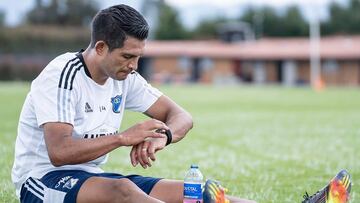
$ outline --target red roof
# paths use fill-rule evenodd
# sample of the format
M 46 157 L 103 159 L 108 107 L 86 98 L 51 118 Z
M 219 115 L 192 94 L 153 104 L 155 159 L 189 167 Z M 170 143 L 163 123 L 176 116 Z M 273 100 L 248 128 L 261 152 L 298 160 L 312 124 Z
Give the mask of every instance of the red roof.
M 218 41 L 148 41 L 146 45 L 145 52 L 145 56 L 156 57 L 182 56 L 193 57 L 227 58 L 237 59 L 260 60 L 282 60 L 287 59 L 308 60 L 310 55 L 310 40 L 307 38 L 264 38 L 256 41 L 242 42 L 233 43 L 231 44 Z M 321 58 L 326 59 L 360 59 L 360 36 L 335 36 L 331 37 L 325 37 L 321 38 L 320 49 Z

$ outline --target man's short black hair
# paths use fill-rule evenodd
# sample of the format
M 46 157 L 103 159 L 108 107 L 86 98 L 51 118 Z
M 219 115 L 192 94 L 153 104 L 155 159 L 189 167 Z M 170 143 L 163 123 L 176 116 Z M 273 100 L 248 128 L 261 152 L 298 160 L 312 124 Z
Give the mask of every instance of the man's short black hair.
M 142 15 L 132 7 L 122 4 L 114 6 L 102 10 L 97 13 L 93 19 L 92 23 L 91 38 L 91 48 L 94 48 L 96 42 L 101 40 L 105 42 L 108 46 L 110 51 L 116 48 L 120 48 L 122 47 L 127 36 L 130 36 L 142 40 L 146 39 L 148 35 L 149 29 L 148 24 Z

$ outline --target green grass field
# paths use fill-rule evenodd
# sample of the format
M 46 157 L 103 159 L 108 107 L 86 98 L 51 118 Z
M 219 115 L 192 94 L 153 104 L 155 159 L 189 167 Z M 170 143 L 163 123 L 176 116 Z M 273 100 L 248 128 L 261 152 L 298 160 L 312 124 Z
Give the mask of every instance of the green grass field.
M 192 114 L 194 119 L 194 128 L 183 141 L 170 146 L 158 153 L 157 160 L 150 169 L 132 168 L 129 159 L 129 148 L 122 148 L 112 152 L 109 162 L 104 166 L 105 170 L 118 172 L 126 174 L 133 173 L 177 179 L 182 179 L 187 168 L 193 163 L 198 164 L 205 177 L 218 179 L 229 189 L 229 193 L 238 196 L 255 200 L 260 203 L 288 203 L 300 202 L 305 191 L 312 193 L 326 184 L 340 169 L 345 168 L 352 174 L 353 186 L 351 203 L 360 202 L 360 190 L 358 184 L 360 180 L 360 104 L 360 93 L 358 89 L 328 89 L 322 92 L 318 93 L 306 88 L 256 87 L 239 86 L 227 87 L 205 86 L 161 86 L 160 89 L 180 104 Z M 16 136 L 17 122 L 23 101 L 30 85 L 26 83 L 0 83 L 0 165 L 0 202 L 17 202 L 10 176 L 13 161 L 14 147 Z M 122 129 L 146 118 L 129 112 L 125 117 Z

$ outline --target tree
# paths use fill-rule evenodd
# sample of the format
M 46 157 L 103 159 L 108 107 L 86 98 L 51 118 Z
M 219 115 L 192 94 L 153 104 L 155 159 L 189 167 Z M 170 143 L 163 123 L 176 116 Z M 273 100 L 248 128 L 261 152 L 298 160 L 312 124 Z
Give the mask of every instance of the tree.
M 36 0 L 36 4 L 34 8 L 28 12 L 27 17 L 29 24 L 39 24 L 62 25 L 70 25 L 81 26 L 87 24 L 93 16 L 94 16 L 98 9 L 98 5 L 94 1 L 90 0 L 51 0 L 50 4 L 46 6 L 43 4 L 43 0 Z
M 175 10 L 164 2 L 162 0 L 160 7 L 160 16 L 159 14 L 160 19 L 158 27 L 155 33 L 155 38 L 158 39 L 164 40 L 177 39 L 185 39 L 189 38 L 189 34 L 188 33 L 180 22 L 178 18 L 178 14 L 176 10 Z
M 297 6 L 292 6 L 288 7 L 283 15 L 278 14 L 273 8 L 267 6 L 257 9 L 253 8 L 249 8 L 239 19 L 243 21 L 251 24 L 254 30 L 257 37 L 266 36 L 304 36 L 308 35 L 308 25 Z
M 251 24 L 255 32 L 256 36 L 263 36 L 261 35 L 270 36 L 279 36 L 281 32 L 281 20 L 279 16 L 278 16 L 273 8 L 267 6 L 260 8 L 256 9 L 254 8 L 250 8 L 247 10 L 245 12 L 240 18 L 240 20 L 248 23 Z
M 256 12 L 261 14 L 258 14 L 263 16 L 262 26 L 263 34 L 263 35 L 268 36 L 279 36 L 283 35 L 281 30 L 282 30 L 281 20 L 279 16 L 277 15 L 275 10 L 273 8 L 269 7 L 265 7 L 260 10 Z
M 264 18 L 263 13 L 260 9 L 256 10 L 256 9 L 252 7 L 248 7 L 243 15 L 239 17 L 239 20 L 250 24 L 251 25 L 256 37 L 257 38 L 258 38 L 262 37 L 263 33 L 263 24 Z
M 282 31 L 283 32 L 278 34 L 282 34 L 285 36 L 307 36 L 309 32 L 309 26 L 307 22 L 304 19 L 300 11 L 297 6 L 290 6 L 286 11 L 285 15 L 281 18 Z
M 332 2 L 330 5 L 329 12 L 330 10 L 330 15 L 329 19 L 321 23 L 322 34 L 326 35 L 331 34 L 344 33 L 355 34 L 359 34 L 360 32 L 360 1 L 358 0 L 350 0 L 347 7 L 346 6 L 342 6 L 336 2 Z
M 298 7 L 296 6 L 291 6 L 286 9 L 283 15 L 279 14 L 271 7 L 266 6 L 258 8 L 250 7 L 235 21 L 247 22 L 246 23 L 250 24 L 255 34 L 256 38 L 259 38 L 263 36 L 308 36 L 308 24 L 303 17 Z M 194 30 L 192 33 L 192 37 L 197 38 L 217 38 L 217 28 L 219 24 L 229 21 L 229 19 L 219 17 L 214 19 L 202 21 Z
M 360 1 L 358 0 L 351 0 L 350 7 L 350 13 L 347 14 L 350 16 L 351 20 L 349 24 L 349 32 L 355 34 L 356 32 L 356 34 L 360 33 Z
M 67 24 L 74 25 L 89 25 L 90 22 L 93 17 L 97 12 L 98 10 L 98 6 L 95 2 L 87 0 L 67 0 L 66 4 L 67 10 L 67 18 L 66 20 Z
M 5 18 L 5 11 L 4 13 L 1 9 L 0 11 L 0 26 L 1 28 L 4 24 Z
M 203 39 L 213 39 L 218 37 L 218 26 L 219 24 L 227 21 L 227 19 L 219 17 L 217 18 L 208 20 L 204 20 L 200 22 L 196 28 L 192 31 L 192 37 L 198 39 L 202 38 Z

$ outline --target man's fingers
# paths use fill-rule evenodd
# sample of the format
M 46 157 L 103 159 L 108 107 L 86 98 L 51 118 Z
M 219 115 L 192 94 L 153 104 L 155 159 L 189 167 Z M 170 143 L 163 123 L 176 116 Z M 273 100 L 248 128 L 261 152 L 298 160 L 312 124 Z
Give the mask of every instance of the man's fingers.
M 148 149 L 148 154 L 151 160 L 154 161 L 156 160 L 155 153 L 155 148 L 153 144 L 151 143 L 150 142 Z
M 153 131 L 152 131 L 148 133 L 147 137 L 154 138 L 164 138 L 167 136 L 165 134 Z
M 159 120 L 153 119 L 150 120 L 146 122 L 150 123 L 149 124 L 149 130 L 165 129 L 169 129 L 169 128 L 166 124 Z
M 144 163 L 141 157 L 142 149 L 143 151 L 143 144 L 141 144 L 143 143 L 139 144 L 136 151 L 137 157 L 137 159 L 140 164 L 143 168 L 146 168 L 146 164 Z
M 156 121 L 156 125 L 157 125 L 155 129 L 163 129 L 168 130 L 169 128 L 166 124 L 161 121 L 157 120 L 154 121 Z
M 137 145 L 136 145 L 132 147 L 130 154 L 131 162 L 134 167 L 138 164 L 137 157 L 136 153 Z
M 142 159 L 142 162 L 146 164 L 145 167 L 146 168 L 147 166 L 151 167 L 151 164 L 149 159 L 148 152 L 149 142 L 144 142 L 144 144 L 142 146 L 141 152 L 140 159 Z

